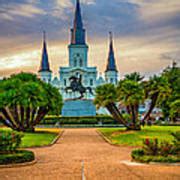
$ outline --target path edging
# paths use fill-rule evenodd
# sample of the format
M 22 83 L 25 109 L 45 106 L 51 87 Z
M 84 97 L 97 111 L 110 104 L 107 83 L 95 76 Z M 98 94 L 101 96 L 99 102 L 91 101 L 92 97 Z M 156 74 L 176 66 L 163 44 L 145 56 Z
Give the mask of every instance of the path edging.
M 33 165 L 37 163 L 37 159 L 35 158 L 34 160 L 30 162 L 20 163 L 14 164 L 0 165 L 0 168 L 11 168 L 20 167 L 29 166 Z
M 110 139 L 106 137 L 103 133 L 98 130 L 95 131 L 100 135 L 102 139 L 106 141 L 106 143 L 107 143 L 114 146 L 119 147 L 121 145 L 113 144 Z
M 59 135 L 54 139 L 53 140 L 48 146 L 52 146 L 52 145 L 56 144 L 56 143 L 63 134 L 64 132 L 64 130 L 63 130 L 61 131 L 60 131 Z
M 156 162 L 142 163 L 141 162 L 133 161 L 121 161 L 121 163 L 128 165 L 135 166 L 140 165 L 144 166 L 142 165 L 157 165 L 172 166 L 180 166 L 180 163 L 162 163 L 158 162 L 160 163 Z
M 33 149 L 31 150 L 38 148 L 44 148 L 53 146 L 55 143 L 56 145 L 56 143 L 60 138 L 62 136 L 64 132 L 64 130 L 61 130 L 63 131 L 59 131 L 61 132 L 54 138 L 50 144 L 42 146 L 28 147 L 24 149 Z

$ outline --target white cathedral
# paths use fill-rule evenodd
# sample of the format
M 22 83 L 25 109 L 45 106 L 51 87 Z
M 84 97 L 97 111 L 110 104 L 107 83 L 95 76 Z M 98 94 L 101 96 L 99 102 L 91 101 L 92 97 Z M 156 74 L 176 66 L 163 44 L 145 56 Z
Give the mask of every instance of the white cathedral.
M 98 74 L 96 67 L 88 67 L 88 46 L 86 42 L 86 32 L 83 26 L 80 4 L 79 0 L 77 0 L 76 5 L 75 15 L 73 24 L 73 28 L 71 30 L 71 41 L 68 47 L 69 51 L 69 67 L 59 67 L 59 78 L 56 77 L 52 80 L 52 73 L 49 62 L 45 35 L 44 36 L 43 48 L 42 57 L 41 63 L 39 71 L 39 75 L 40 79 L 46 82 L 51 84 L 59 89 L 62 95 L 64 100 L 79 96 L 78 93 L 69 92 L 67 93 L 65 89 L 71 84 L 69 78 L 73 76 L 77 77 L 82 76 L 82 83 L 84 87 L 90 87 L 94 93 L 96 87 L 106 83 L 110 83 L 117 84 L 118 80 L 118 71 L 116 65 L 114 54 L 113 45 L 112 33 L 110 33 L 110 39 L 109 52 L 106 69 L 105 70 L 104 77 Z M 89 99 L 93 99 L 93 95 L 87 92 L 85 98 Z

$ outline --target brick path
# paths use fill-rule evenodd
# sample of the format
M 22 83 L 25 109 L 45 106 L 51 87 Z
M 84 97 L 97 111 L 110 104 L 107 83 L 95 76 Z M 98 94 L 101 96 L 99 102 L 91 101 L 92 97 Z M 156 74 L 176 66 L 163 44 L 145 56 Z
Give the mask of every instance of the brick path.
M 38 161 L 35 165 L 24 167 L 4 169 L 0 169 L 0 180 L 70 180 L 78 180 L 82 179 L 82 161 L 84 161 L 84 173 L 86 180 L 127 180 L 145 179 L 154 180 L 161 180 L 159 179 L 168 180 L 176 180 L 180 179 L 180 167 L 152 165 L 138 166 L 129 166 L 122 163 L 121 161 L 126 160 L 130 160 L 130 153 L 132 149 L 127 147 L 118 147 L 112 146 L 105 142 L 98 134 L 95 129 L 66 129 L 63 135 L 59 141 L 54 146 L 45 148 L 41 148 L 33 149 L 36 155 Z

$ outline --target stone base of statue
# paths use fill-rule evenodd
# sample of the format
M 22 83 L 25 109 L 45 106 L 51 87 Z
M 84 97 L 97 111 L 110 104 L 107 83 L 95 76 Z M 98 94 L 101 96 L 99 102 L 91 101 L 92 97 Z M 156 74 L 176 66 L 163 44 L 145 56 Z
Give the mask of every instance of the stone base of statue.
M 62 110 L 62 116 L 67 117 L 76 117 L 80 116 L 78 117 L 85 116 L 95 116 L 96 114 L 96 109 L 95 105 L 94 105 L 92 100 L 82 99 L 78 100 L 66 100 L 64 103 Z

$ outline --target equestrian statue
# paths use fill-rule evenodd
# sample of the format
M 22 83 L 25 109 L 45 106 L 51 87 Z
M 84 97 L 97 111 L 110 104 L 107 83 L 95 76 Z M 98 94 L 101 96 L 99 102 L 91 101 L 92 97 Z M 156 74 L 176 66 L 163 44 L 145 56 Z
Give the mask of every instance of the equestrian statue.
M 82 77 L 81 74 L 79 78 L 78 78 L 74 76 L 72 76 L 69 78 L 70 84 L 70 86 L 65 88 L 66 93 L 68 93 L 69 90 L 72 90 L 72 92 L 78 92 L 80 93 L 80 97 L 76 98 L 74 98 L 74 100 L 81 99 L 85 98 L 84 97 L 85 92 L 86 94 L 87 89 L 91 95 L 93 95 L 92 88 L 90 87 L 84 87 L 82 84 Z

